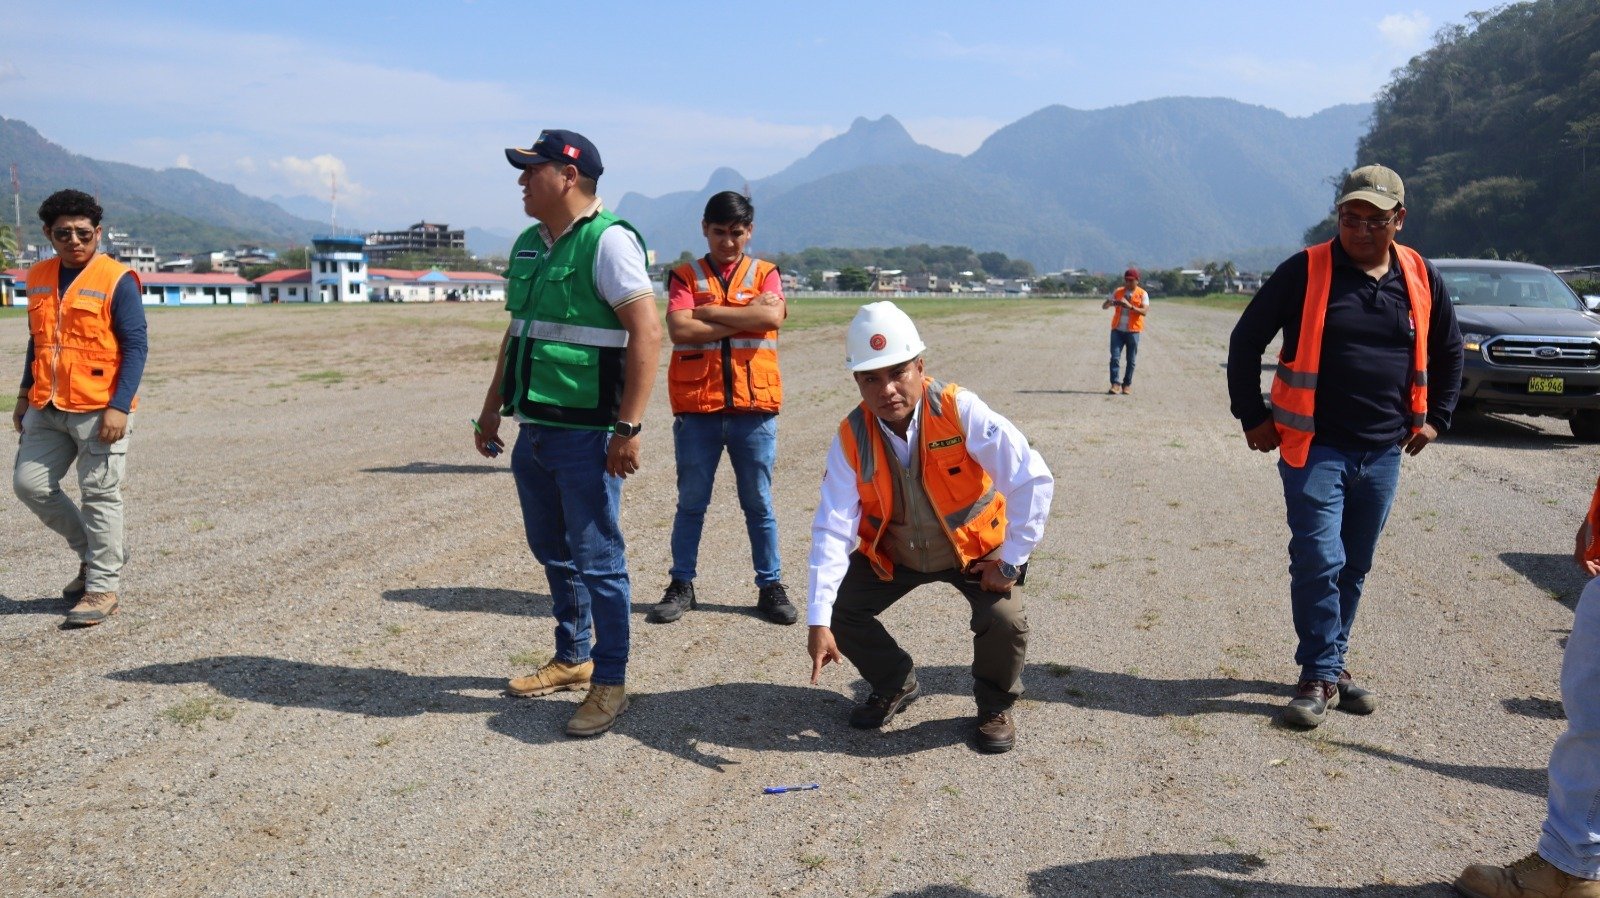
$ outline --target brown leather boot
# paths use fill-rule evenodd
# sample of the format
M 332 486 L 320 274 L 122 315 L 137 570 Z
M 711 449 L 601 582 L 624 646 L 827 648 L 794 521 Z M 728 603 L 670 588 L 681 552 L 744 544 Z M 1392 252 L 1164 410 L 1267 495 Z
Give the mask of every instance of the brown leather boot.
M 1489 865 L 1474 865 L 1467 868 L 1453 883 L 1457 891 L 1470 898 L 1600 898 L 1600 881 L 1584 879 L 1566 874 L 1535 853 L 1504 867 Z
M 593 667 L 592 661 L 586 661 L 579 664 L 570 664 L 556 660 L 551 660 L 533 674 L 508 680 L 507 692 L 514 696 L 523 697 L 541 696 L 560 691 L 585 689 L 589 686 Z
M 108 592 L 86 592 L 67 614 L 66 625 L 77 627 L 84 627 L 96 625 L 104 621 L 118 610 L 118 599 L 116 593 Z
M 569 736 L 590 736 L 602 734 L 612 727 L 617 717 L 627 709 L 628 703 L 624 685 L 593 684 L 578 710 L 569 721 L 566 731 Z
M 1007 711 L 979 714 L 976 730 L 976 739 L 979 749 L 987 753 L 1003 753 L 1011 750 L 1015 743 L 1015 724 L 1011 713 Z

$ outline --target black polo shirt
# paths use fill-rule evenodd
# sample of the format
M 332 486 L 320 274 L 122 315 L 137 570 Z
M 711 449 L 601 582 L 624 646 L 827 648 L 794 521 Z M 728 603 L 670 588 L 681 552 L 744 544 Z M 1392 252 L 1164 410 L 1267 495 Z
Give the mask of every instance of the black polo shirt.
M 1332 246 L 1333 265 L 1315 400 L 1316 444 L 1357 451 L 1380 449 L 1399 443 L 1409 433 L 1412 335 L 1411 307 L 1401 270 L 1392 253 L 1388 273 L 1375 279 L 1351 260 L 1337 239 Z M 1232 332 L 1228 358 L 1228 377 L 1231 411 L 1247 431 L 1271 416 L 1261 394 L 1263 353 L 1281 331 L 1284 359 L 1292 361 L 1296 353 L 1307 282 L 1308 254 L 1303 250 L 1282 263 L 1251 300 Z M 1462 364 L 1462 341 L 1454 312 L 1438 271 L 1429 263 L 1425 264 L 1432 296 L 1428 346 L 1428 421 L 1441 433 L 1447 431 L 1459 393 Z

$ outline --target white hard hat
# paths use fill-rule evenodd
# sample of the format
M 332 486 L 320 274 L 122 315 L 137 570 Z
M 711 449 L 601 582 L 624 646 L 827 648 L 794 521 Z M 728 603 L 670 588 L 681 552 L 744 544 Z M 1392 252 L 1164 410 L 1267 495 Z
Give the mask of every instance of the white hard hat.
M 891 301 L 881 301 L 861 306 L 849 327 L 846 338 L 847 366 L 852 372 L 868 371 L 892 366 L 918 358 L 926 349 L 911 319 Z

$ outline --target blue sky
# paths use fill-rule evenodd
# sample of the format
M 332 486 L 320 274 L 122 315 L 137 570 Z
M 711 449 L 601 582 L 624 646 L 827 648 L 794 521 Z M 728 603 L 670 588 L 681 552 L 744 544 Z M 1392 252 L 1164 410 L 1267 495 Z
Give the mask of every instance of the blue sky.
M 951 152 L 969 153 L 997 128 L 1050 104 L 1093 109 L 1176 95 L 1228 97 L 1302 116 L 1338 103 L 1367 102 L 1442 26 L 1456 24 L 1487 4 L 1431 0 L 1404 2 L 1053 2 L 887 4 L 825 0 L 807 3 L 539 2 L 480 0 L 217 3 L 0 0 L 0 22 L 11 37 L 0 60 L 0 116 L 22 119 L 74 153 L 157 168 L 187 166 L 255 195 L 326 194 L 330 172 L 339 178 L 341 219 L 390 226 L 425 219 L 460 226 L 521 227 L 516 178 L 500 151 L 525 144 L 543 127 L 573 127 L 595 140 L 606 166 L 600 193 L 613 205 L 629 190 L 652 195 L 701 187 L 714 168 L 731 165 L 751 179 L 774 173 L 863 116 L 894 115 L 920 141 Z

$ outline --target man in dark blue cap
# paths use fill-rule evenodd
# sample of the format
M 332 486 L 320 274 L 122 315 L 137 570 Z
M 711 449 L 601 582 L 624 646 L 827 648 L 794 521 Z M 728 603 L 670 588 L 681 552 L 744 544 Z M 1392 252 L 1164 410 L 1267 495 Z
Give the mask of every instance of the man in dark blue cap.
M 524 211 L 539 222 L 517 238 L 507 272 L 507 309 L 512 317 L 477 424 L 476 449 L 487 458 L 501 452 L 499 429 L 502 415 L 513 415 L 520 427 L 511 458 L 528 544 L 547 574 L 555 623 L 555 656 L 535 674 L 509 680 L 507 692 L 520 697 L 587 688 L 587 697 L 567 726 L 569 736 L 591 736 L 607 731 L 626 708 L 625 677 L 629 650 L 630 588 L 618 515 L 622 480 L 639 469 L 641 423 L 658 365 L 661 331 L 643 243 L 635 228 L 604 209 L 595 191 L 603 166 L 596 146 L 575 131 L 543 130 L 529 148 L 506 148 L 506 159 L 519 170 Z

